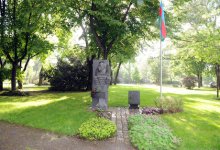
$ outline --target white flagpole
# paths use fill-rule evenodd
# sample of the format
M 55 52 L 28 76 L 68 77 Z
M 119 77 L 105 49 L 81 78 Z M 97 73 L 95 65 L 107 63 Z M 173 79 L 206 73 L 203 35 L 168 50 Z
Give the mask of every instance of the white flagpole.
M 160 39 L 160 96 L 162 99 L 162 76 L 163 78 L 162 73 L 162 66 L 163 68 L 162 62 L 163 64 L 162 57 L 162 42 Z
M 162 98 L 162 67 L 164 67 L 162 66 L 162 41 L 160 36 L 160 98 Z M 161 21 L 163 20 L 160 18 L 160 32 L 161 32 Z M 161 3 L 162 3 L 162 0 L 161 0 Z M 162 34 L 160 33 L 160 34 Z M 160 35 L 161 36 L 161 35 Z

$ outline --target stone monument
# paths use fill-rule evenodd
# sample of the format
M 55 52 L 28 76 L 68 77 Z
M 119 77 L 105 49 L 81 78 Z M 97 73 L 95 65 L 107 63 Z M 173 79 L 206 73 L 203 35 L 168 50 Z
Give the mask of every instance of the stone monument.
M 110 69 L 108 60 L 93 60 L 93 70 L 92 87 L 92 94 L 91 92 L 92 100 L 92 109 L 94 110 L 98 109 L 103 110 L 107 110 L 108 108 L 108 89 L 110 81 Z
M 128 94 L 128 102 L 130 106 L 129 109 L 139 109 L 139 106 L 137 105 L 140 105 L 140 92 L 138 91 L 129 91 Z

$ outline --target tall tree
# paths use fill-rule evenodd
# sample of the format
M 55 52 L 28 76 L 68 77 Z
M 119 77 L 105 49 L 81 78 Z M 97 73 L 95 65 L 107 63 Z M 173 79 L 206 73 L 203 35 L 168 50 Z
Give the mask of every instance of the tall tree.
M 17 70 L 19 65 L 24 59 L 29 60 L 27 57 L 28 55 L 30 58 L 30 54 L 33 49 L 30 48 L 30 44 L 32 40 L 36 37 L 40 38 L 41 34 L 48 32 L 50 26 L 49 25 L 52 20 L 50 20 L 50 7 L 51 2 L 41 1 L 37 2 L 34 0 L 24 0 L 20 1 L 16 0 L 0 0 L 1 10 L 1 40 L 2 50 L 4 54 L 7 58 L 9 63 L 12 65 L 11 78 L 11 89 L 12 91 L 16 90 L 16 82 Z
M 185 30 L 182 31 L 185 31 L 179 34 L 176 34 L 178 38 L 177 37 L 179 47 L 183 50 L 187 51 L 188 55 L 192 56 L 190 57 L 194 57 L 199 61 L 204 61 L 204 62 L 212 64 L 216 66 L 217 90 L 217 97 L 219 97 L 220 74 L 219 70 L 220 62 L 220 47 L 219 43 L 220 37 L 220 28 L 217 22 L 217 19 L 220 14 L 220 1 L 218 0 L 206 0 L 202 1 L 198 0 L 194 0 L 183 5 L 179 12 L 182 18 L 181 23 L 185 25 Z
M 62 15 L 64 15 L 63 19 L 67 21 L 70 25 L 74 25 L 81 26 L 83 31 L 83 37 L 88 46 L 92 42 L 96 42 L 96 45 L 93 45 L 102 57 L 102 58 L 106 59 L 111 53 L 115 53 L 116 49 L 112 48 L 117 44 L 117 41 L 128 35 L 132 35 L 138 37 L 145 37 L 147 40 L 155 36 L 155 22 L 157 18 L 158 14 L 158 10 L 159 4 L 157 0 L 149 1 L 144 1 L 143 5 L 137 6 L 137 0 L 126 1 L 126 0 L 121 1 L 115 0 L 107 1 L 104 3 L 98 0 L 92 0 L 72 1 L 64 0 L 65 7 L 67 12 Z M 138 38 L 135 39 L 138 40 Z
M 3 89 L 3 82 L 6 78 L 6 73 L 5 66 L 7 61 L 6 60 L 4 56 L 1 52 L 0 50 L 0 91 L 4 90 Z
M 97 0 L 93 0 L 91 3 L 91 9 L 88 14 L 89 14 L 89 23 L 92 34 L 99 49 L 102 53 L 103 59 L 107 59 L 109 54 L 116 52 L 118 50 L 112 51 L 114 50 L 114 46 L 117 42 L 119 40 L 125 36 L 131 34 L 135 36 L 141 35 L 147 38 L 152 37 L 153 33 L 152 28 L 154 27 L 157 16 L 158 8 L 158 1 L 155 0 L 151 1 L 144 1 L 143 5 L 139 6 L 137 5 L 137 1 L 133 0 L 134 1 L 119 1 L 115 0 L 113 1 L 109 1 L 105 3 Z

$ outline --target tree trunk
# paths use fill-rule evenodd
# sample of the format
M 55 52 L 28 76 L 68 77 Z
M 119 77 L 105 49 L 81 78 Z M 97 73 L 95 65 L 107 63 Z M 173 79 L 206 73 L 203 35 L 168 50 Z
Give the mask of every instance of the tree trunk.
M 108 53 L 106 49 L 103 49 L 104 56 L 104 60 L 107 60 L 108 56 Z
M 17 64 L 18 63 L 14 62 L 12 64 L 11 79 L 11 89 L 12 91 L 16 91 L 16 78 L 17 68 Z
M 200 81 L 199 79 L 200 83 L 200 87 L 204 86 L 203 85 L 202 81 L 203 81 L 202 75 L 200 75 Z
M 3 76 L 3 72 L 1 72 L 0 75 L 0 91 L 3 91 L 3 80 L 4 82 Z M 6 61 L 2 62 L 4 61 L 0 58 L 0 71 L 3 71 L 4 67 L 6 63 Z
M 122 62 L 119 62 L 119 63 L 116 73 L 114 81 L 114 85 L 118 84 L 117 83 L 118 76 L 119 72 Z
M 92 83 L 93 69 L 93 60 L 95 57 L 95 55 L 93 55 L 91 59 L 87 58 L 87 62 L 88 72 L 88 81 L 86 90 L 91 90 L 92 88 Z
M 202 74 L 197 74 L 198 85 L 198 89 L 199 88 L 203 86 L 202 83 Z
M 110 81 L 110 85 L 112 85 L 113 81 L 113 74 L 112 67 L 111 60 L 109 60 L 110 73 L 111 80 Z
M 23 82 L 20 80 L 16 81 L 18 82 L 18 89 L 23 89 Z
M 23 84 L 22 77 L 19 77 L 18 79 L 17 77 L 18 89 L 23 89 Z M 22 76 L 22 71 L 21 70 L 22 66 L 22 62 L 21 60 L 18 64 L 19 71 L 20 75 L 19 76 L 21 75 Z
M 129 67 L 128 71 L 129 75 L 129 84 L 131 84 L 131 69 L 130 60 L 129 62 Z
M 42 67 L 39 74 L 39 79 L 38 86 L 42 86 L 43 82 L 43 74 L 42 76 L 43 70 L 43 65 Z
M 0 91 L 3 91 L 3 82 L 1 78 L 0 81 Z
M 217 82 L 216 87 L 217 85 L 217 98 L 219 98 L 219 89 L 220 85 L 219 87 L 220 79 L 220 65 L 216 65 L 216 72 Z

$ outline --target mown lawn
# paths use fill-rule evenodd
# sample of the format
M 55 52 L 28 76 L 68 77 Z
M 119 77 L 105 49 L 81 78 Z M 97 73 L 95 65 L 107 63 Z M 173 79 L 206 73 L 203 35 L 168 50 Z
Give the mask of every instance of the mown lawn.
M 220 100 L 215 100 L 216 93 L 215 89 L 208 88 L 204 88 L 191 90 L 187 90 L 183 88 L 173 88 L 165 87 L 164 90 L 164 96 L 172 96 L 182 98 L 184 102 L 184 112 L 180 113 L 162 115 L 162 117 L 169 125 L 173 131 L 176 136 L 180 137 L 182 141 L 179 149 L 186 150 L 220 150 Z M 128 90 L 139 90 L 141 95 L 141 106 L 154 106 L 154 99 L 159 96 L 159 87 L 129 86 L 112 86 L 110 92 L 110 105 L 115 106 L 127 106 L 127 95 Z
M 4 120 L 12 123 L 16 123 L 37 128 L 45 129 L 53 132 L 63 134 L 72 135 L 76 134 L 78 129 L 83 122 L 89 118 L 93 117 L 96 115 L 89 110 L 90 100 L 88 93 L 82 92 L 73 93 L 69 92 L 62 93 L 60 92 L 54 93 L 56 92 L 34 92 L 32 96 L 20 97 L 12 97 L 0 96 L 0 120 Z M 33 90 L 39 90 L 38 88 Z
M 88 109 L 91 103 L 90 92 L 67 92 L 63 93 L 59 92 L 35 92 L 32 96 L 24 97 L 8 97 L 0 96 L 0 120 L 5 120 L 14 123 L 22 124 L 36 128 L 40 128 L 63 134 L 72 135 L 76 134 L 77 130 L 82 122 L 96 115 Z M 169 125 L 174 132 L 174 134 L 182 139 L 180 149 L 186 150 L 190 149 L 195 150 L 216 150 L 220 149 L 220 100 L 215 100 L 215 93 L 214 89 L 204 88 L 202 89 L 188 90 L 180 88 L 164 88 L 164 95 L 169 95 L 182 98 L 184 101 L 184 112 L 175 114 L 162 115 L 162 117 Z M 128 90 L 139 90 L 141 95 L 141 106 L 154 106 L 154 99 L 159 96 L 158 87 L 153 86 L 149 87 L 141 86 L 112 86 L 109 91 L 109 106 L 128 106 L 127 102 L 128 100 Z M 36 90 L 42 90 L 46 88 L 28 88 L 29 91 Z

